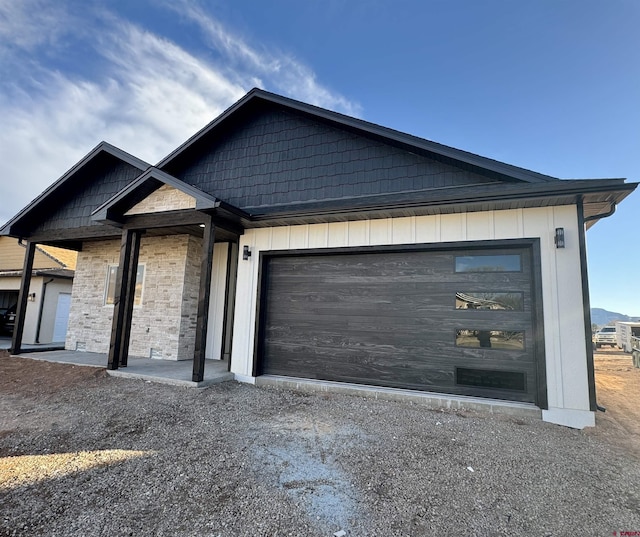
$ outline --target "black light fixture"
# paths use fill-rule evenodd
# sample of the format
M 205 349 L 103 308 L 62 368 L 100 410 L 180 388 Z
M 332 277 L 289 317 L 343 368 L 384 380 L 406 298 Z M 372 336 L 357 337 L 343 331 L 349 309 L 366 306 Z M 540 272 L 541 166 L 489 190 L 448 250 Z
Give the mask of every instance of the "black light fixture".
M 565 241 L 564 228 L 560 227 L 555 229 L 555 236 L 554 241 L 557 249 L 558 248 L 565 248 Z
M 243 245 L 243 260 L 247 260 L 250 258 L 251 254 L 251 252 L 249 246 L 245 245 L 244 247 Z

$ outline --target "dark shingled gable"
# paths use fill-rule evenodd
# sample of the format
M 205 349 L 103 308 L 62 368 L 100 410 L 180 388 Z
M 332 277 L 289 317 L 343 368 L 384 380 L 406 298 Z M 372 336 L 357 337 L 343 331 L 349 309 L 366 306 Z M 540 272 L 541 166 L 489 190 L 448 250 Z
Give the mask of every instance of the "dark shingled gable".
M 34 229 L 34 233 L 63 229 L 78 228 L 88 226 L 100 226 L 101 224 L 92 221 L 90 217 L 93 210 L 125 187 L 141 173 L 140 169 L 127 163 L 108 153 L 102 152 L 90 161 L 59 189 L 48 198 L 46 204 L 39 213 L 40 222 Z
M 203 138 L 166 166 L 164 171 L 219 199 L 252 213 L 259 213 L 262 207 L 317 200 L 322 200 L 459 186 L 495 183 L 495 179 L 414 153 L 367 136 L 334 126 L 276 106 L 271 106 L 234 124 L 222 138 Z

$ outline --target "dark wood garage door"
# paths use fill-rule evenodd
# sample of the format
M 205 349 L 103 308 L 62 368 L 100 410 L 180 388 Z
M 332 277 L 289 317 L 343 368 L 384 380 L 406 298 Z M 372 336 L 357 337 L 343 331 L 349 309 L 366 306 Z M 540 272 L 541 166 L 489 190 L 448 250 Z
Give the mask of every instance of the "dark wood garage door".
M 539 403 L 540 372 L 544 370 L 536 351 L 535 302 L 531 248 L 427 251 L 415 250 L 315 255 L 286 255 L 264 257 L 257 373 L 347 382 Z

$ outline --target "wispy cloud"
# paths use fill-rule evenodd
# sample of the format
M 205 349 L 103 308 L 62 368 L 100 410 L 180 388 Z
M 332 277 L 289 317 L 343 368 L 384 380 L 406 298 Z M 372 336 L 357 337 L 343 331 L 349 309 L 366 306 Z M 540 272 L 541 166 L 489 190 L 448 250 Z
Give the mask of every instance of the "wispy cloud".
M 361 114 L 361 109 L 358 104 L 327 88 L 317 81 L 315 73 L 308 67 L 287 53 L 264 50 L 253 47 L 240 37 L 233 34 L 218 20 L 212 16 L 195 0 L 173 0 L 168 6 L 200 27 L 212 47 L 224 54 L 225 59 L 233 66 L 237 73 L 244 73 L 246 78 L 258 77 L 259 85 L 265 84 L 278 92 L 303 101 L 350 115 L 357 116 Z
M 47 0 L 27 0 L 23 1 L 7 0 L 0 0 L 0 51 L 1 57 L 9 54 L 17 49 L 32 51 L 43 45 L 55 46 L 70 28 L 67 24 L 58 24 L 62 21 L 74 22 L 75 17 L 67 8 L 66 4 L 59 2 L 51 2 Z
M 253 48 L 196 4 L 185 1 L 177 5 L 187 24 L 196 24 L 216 53 L 216 60 L 202 56 L 161 35 L 121 18 L 116 14 L 83 2 L 82 9 L 68 9 L 69 3 L 38 0 L 0 0 L 0 115 L 3 119 L 0 137 L 0 224 L 8 219 L 61 175 L 101 140 L 105 140 L 153 164 L 256 85 L 348 114 L 359 114 L 359 106 L 319 84 L 312 70 L 287 55 Z

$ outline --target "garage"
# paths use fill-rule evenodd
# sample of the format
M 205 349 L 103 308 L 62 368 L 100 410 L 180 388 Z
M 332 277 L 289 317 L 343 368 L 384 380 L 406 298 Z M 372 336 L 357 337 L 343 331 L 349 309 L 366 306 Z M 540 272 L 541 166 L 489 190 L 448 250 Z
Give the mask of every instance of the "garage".
M 366 248 L 264 253 L 261 266 L 260 319 L 256 374 L 343 382 L 534 403 L 543 408 L 547 404 L 541 317 L 537 313 L 541 303 L 536 241 L 507 245 L 448 247 L 411 246 L 399 248 Z
M 13 306 L 17 303 L 18 297 L 18 291 L 8 290 L 2 290 L 0 293 L 0 309 L 5 309 L 9 308 Z

